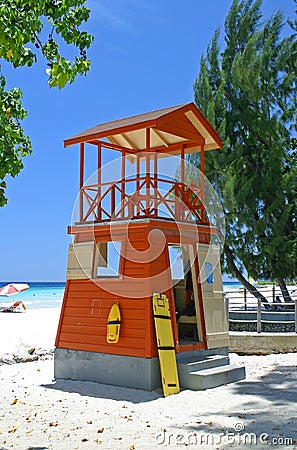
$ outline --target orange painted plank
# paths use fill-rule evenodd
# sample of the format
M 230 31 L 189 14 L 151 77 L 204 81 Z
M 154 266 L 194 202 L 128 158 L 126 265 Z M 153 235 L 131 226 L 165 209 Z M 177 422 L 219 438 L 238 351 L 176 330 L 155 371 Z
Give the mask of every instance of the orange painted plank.
M 103 308 L 103 304 L 106 309 L 110 308 L 114 302 L 114 300 L 110 299 L 106 300 L 106 299 L 101 300 L 97 298 L 85 298 L 83 299 L 79 297 L 69 296 L 67 300 L 67 307 L 80 307 L 88 310 L 92 308 L 101 309 Z
M 104 326 L 107 322 L 110 308 L 101 309 L 97 308 L 89 308 L 71 307 L 67 306 L 65 309 L 62 327 L 63 329 L 63 324 L 73 325 L 78 326 Z M 131 308 L 132 309 L 123 308 L 121 309 L 122 319 L 122 324 L 126 327 L 130 327 L 140 329 L 145 329 L 147 325 L 147 318 L 145 315 L 145 311 L 142 307 L 142 309 Z
M 130 285 L 132 281 L 133 280 L 129 280 L 129 277 L 133 276 L 135 274 L 140 275 L 141 273 L 144 278 L 145 274 L 144 276 L 146 270 L 145 265 L 138 264 L 129 262 L 127 261 L 123 266 L 123 273 L 125 278 Z M 141 281 L 137 281 L 136 284 L 138 285 L 134 287 L 137 289 L 141 288 Z
M 205 350 L 207 347 L 205 342 L 201 342 L 203 343 L 192 344 L 188 344 L 182 345 L 179 346 L 179 350 L 178 353 L 188 352 L 190 351 Z
M 69 292 L 76 291 L 81 293 L 88 292 L 93 292 L 95 293 L 102 290 L 102 286 L 114 285 L 114 283 L 121 284 L 126 284 L 126 283 L 130 284 L 131 282 L 129 279 L 125 280 L 121 278 L 114 277 L 109 279 L 103 278 L 97 278 L 93 280 L 71 280 L 71 284 L 69 286 Z M 140 287 L 141 283 L 140 282 L 136 284 L 138 284 Z M 139 264 L 135 264 L 136 268 Z
M 115 297 L 106 299 L 104 298 L 90 298 L 82 299 L 72 296 L 68 296 L 67 301 L 67 307 L 81 307 L 86 309 L 95 308 L 99 308 L 103 310 L 109 310 L 116 301 L 117 301 Z M 133 309 L 144 310 L 145 306 L 147 300 L 143 299 L 124 298 L 119 300 L 118 301 L 120 309 L 126 310 Z
M 81 319 L 86 319 L 90 320 L 99 319 L 106 319 L 107 322 L 108 315 L 110 311 L 110 308 L 100 308 L 102 309 L 96 308 L 88 309 L 79 307 L 71 306 L 72 307 L 67 306 L 65 310 L 64 317 L 79 321 Z M 139 321 L 147 321 L 146 316 L 144 308 L 131 308 L 129 309 L 125 308 L 121 308 L 121 314 L 123 320 L 130 320 L 135 319 Z
M 95 320 L 99 318 L 102 318 L 107 321 L 109 309 L 105 314 L 101 314 L 101 310 L 94 308 L 93 312 L 90 310 L 85 311 L 85 308 L 78 308 L 72 307 L 70 308 L 66 308 L 64 314 L 64 318 L 68 317 L 81 318 L 85 318 Z M 123 323 L 126 319 L 135 320 L 143 320 L 147 321 L 147 318 L 145 317 L 144 310 L 136 310 L 132 309 L 128 311 L 122 311 L 122 319 Z
M 103 326 L 102 320 L 101 316 L 96 319 L 93 317 L 70 316 L 64 316 L 63 323 L 63 327 L 64 325 L 83 326 Z M 146 329 L 147 322 L 145 318 L 141 319 L 137 318 L 137 319 L 129 317 L 130 318 L 122 318 L 122 323 L 124 328 L 134 328 L 139 330 Z M 106 326 L 108 315 L 104 320 L 104 326 Z
M 66 281 L 66 284 L 64 292 L 63 301 L 61 309 L 61 311 L 59 319 L 58 327 L 55 340 L 55 344 L 57 347 L 57 343 L 59 339 L 61 329 L 63 322 L 65 308 L 66 304 L 66 300 L 68 295 L 69 285 L 70 287 L 70 281 Z
M 141 317 L 143 318 L 136 317 L 132 317 L 132 314 L 128 316 L 130 317 L 123 316 L 125 317 L 122 317 L 122 324 L 123 330 L 127 328 L 128 329 L 146 330 L 147 328 L 147 318 L 144 316 Z
M 65 318 L 66 316 L 85 317 L 100 317 L 100 308 L 93 308 L 91 311 L 91 309 L 78 306 L 79 307 L 68 307 L 68 305 L 65 309 L 64 314 Z
M 137 269 L 133 268 L 129 269 L 125 268 L 124 270 L 125 276 L 135 279 L 136 278 L 142 279 L 143 281 L 145 271 L 142 269 Z M 134 287 L 132 292 L 138 292 L 140 293 L 139 296 L 141 296 L 141 294 L 143 288 L 143 284 L 142 282 L 142 286 L 138 288 L 138 289 Z M 127 295 L 130 291 L 131 293 L 131 288 L 129 290 L 128 288 L 125 292 Z
M 98 352 L 102 344 L 103 345 L 106 346 L 106 342 L 105 335 L 98 335 L 74 334 L 66 332 L 61 331 L 60 339 L 61 341 L 66 340 L 73 343 L 93 344 L 98 346 Z M 135 338 L 137 337 L 130 338 L 126 337 L 126 338 L 121 337 L 118 343 L 117 342 L 117 347 L 126 347 L 130 349 L 135 348 L 145 348 L 145 338 Z
M 86 326 L 78 325 L 80 326 L 68 325 L 64 324 L 61 331 L 61 335 L 68 334 L 72 336 L 77 336 L 77 339 L 81 340 L 83 339 L 79 336 L 81 335 L 88 336 L 105 336 L 106 334 L 106 326 L 102 325 L 90 326 Z
M 100 285 L 100 290 L 90 292 L 89 297 L 105 298 L 109 298 L 114 299 L 118 296 L 122 298 L 123 297 L 127 297 L 127 298 L 131 297 L 131 294 L 136 292 L 139 293 L 139 297 L 142 298 L 143 282 L 140 278 L 139 282 L 134 279 L 138 277 L 129 276 L 131 277 L 126 278 L 125 281 L 119 281 L 115 279 L 114 281 L 103 279 L 99 281 Z M 134 298 L 133 294 L 132 298 Z
M 103 336 L 105 340 L 107 328 L 105 324 L 100 324 L 92 326 L 74 325 L 69 325 L 63 324 L 61 333 L 68 333 L 72 335 L 76 335 L 76 334 L 80 335 L 82 334 L 86 336 Z M 122 325 L 120 335 L 120 339 L 130 338 L 135 339 L 145 339 L 146 335 L 146 331 L 144 329 L 128 328 L 127 326 L 123 327 Z
M 114 292 L 115 286 L 121 291 L 126 292 L 130 292 L 132 287 L 132 281 L 127 280 L 126 284 L 116 279 L 112 281 L 103 279 L 98 281 L 100 284 L 100 288 L 99 286 L 95 289 L 83 289 L 81 290 L 73 288 L 69 290 L 68 296 L 80 298 L 105 298 L 114 299 L 115 296 Z M 142 286 L 141 282 L 137 283 L 138 286 L 134 285 L 134 288 L 141 290 Z
M 100 318 L 98 316 L 97 321 L 94 317 L 74 316 L 70 316 L 64 315 L 63 322 L 63 326 L 65 325 L 84 326 L 94 326 L 96 325 L 93 325 L 98 323 L 99 326 L 99 322 Z

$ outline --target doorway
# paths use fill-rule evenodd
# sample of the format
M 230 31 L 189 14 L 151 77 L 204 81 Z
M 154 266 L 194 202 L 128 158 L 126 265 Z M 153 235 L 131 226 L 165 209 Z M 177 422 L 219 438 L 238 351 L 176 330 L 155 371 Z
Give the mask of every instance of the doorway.
M 184 244 L 168 244 L 168 249 L 173 291 L 176 311 L 177 315 L 177 324 L 179 344 L 180 346 L 192 344 L 199 344 L 204 342 L 202 303 L 200 286 L 198 284 L 198 261 L 197 256 L 192 245 Z

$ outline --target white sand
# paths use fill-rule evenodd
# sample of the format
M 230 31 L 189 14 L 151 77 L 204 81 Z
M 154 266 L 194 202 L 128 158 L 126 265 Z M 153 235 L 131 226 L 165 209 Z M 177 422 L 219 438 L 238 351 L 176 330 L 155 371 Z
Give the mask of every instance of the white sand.
M 14 364 L 1 364 L 0 369 L 0 396 L 1 400 L 0 421 L 0 449 L 49 449 L 53 450 L 76 449 L 160 449 L 164 448 L 177 449 L 184 448 L 215 449 L 264 448 L 297 449 L 297 420 L 296 416 L 297 384 L 297 354 L 282 354 L 263 356 L 239 356 L 231 353 L 231 363 L 245 364 L 247 371 L 247 380 L 210 390 L 196 392 L 185 390 L 176 395 L 165 398 L 159 393 L 102 385 L 94 383 L 57 380 L 53 380 L 53 362 L 52 353 L 60 310 L 53 309 L 29 310 L 23 314 L 0 314 L 0 362 L 13 362 L 30 358 L 39 358 L 38 361 Z
M 43 354 L 50 354 L 53 352 L 57 328 L 60 312 L 60 308 L 45 308 L 43 309 L 29 309 L 24 313 L 0 313 L 0 361 L 9 363 L 17 361 L 25 361 L 37 359 Z

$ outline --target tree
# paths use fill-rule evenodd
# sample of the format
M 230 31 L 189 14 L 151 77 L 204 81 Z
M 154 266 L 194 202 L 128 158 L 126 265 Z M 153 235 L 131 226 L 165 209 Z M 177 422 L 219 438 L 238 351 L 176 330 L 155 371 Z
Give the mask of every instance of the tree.
M 47 63 L 48 84 L 52 87 L 62 88 L 68 83 L 72 83 L 78 75 L 86 75 L 90 67 L 90 62 L 86 56 L 86 50 L 94 39 L 89 33 L 80 30 L 80 25 L 89 19 L 89 9 L 84 6 L 85 0 L 7 0 L 0 3 L 0 58 L 16 67 L 25 66 L 31 66 L 37 62 L 37 53 L 44 57 Z M 14 177 L 23 169 L 22 159 L 32 151 L 31 144 L 29 137 L 25 135 L 21 122 L 27 115 L 27 111 L 22 106 L 22 92 L 18 87 L 6 91 L 6 78 L 0 72 L 0 206 L 6 205 L 7 201 L 5 194 L 6 185 L 5 178 L 8 174 Z M 68 44 L 77 49 L 78 53 L 73 59 L 68 59 L 60 53 L 60 44 Z
M 277 278 L 286 296 L 284 279 L 296 277 L 296 185 L 293 181 L 296 170 L 296 160 L 291 149 L 296 122 L 296 50 L 296 38 L 294 34 L 282 39 L 283 13 L 279 11 L 262 23 L 261 0 L 234 0 L 225 22 L 225 47 L 222 53 L 219 44 L 219 31 L 217 31 L 208 47 L 206 55 L 201 57 L 200 70 L 194 86 L 196 103 L 221 135 L 225 144 L 221 153 L 206 152 L 206 174 L 213 183 L 224 206 L 227 230 L 224 251 L 226 269 L 235 276 L 252 292 L 259 298 L 264 299 L 246 279 L 243 275 L 244 268 L 254 278 Z

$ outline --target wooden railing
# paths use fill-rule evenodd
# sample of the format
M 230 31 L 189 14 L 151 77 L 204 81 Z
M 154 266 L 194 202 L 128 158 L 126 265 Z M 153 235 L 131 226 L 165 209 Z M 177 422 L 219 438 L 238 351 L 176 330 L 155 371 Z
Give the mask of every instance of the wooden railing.
M 145 176 L 141 177 L 124 179 L 111 183 L 105 183 L 83 186 L 80 192 L 80 202 L 79 223 L 89 223 L 136 218 L 152 217 L 153 218 L 168 218 L 180 221 L 187 221 L 199 223 L 205 223 L 205 213 L 202 198 L 201 190 L 198 185 L 194 183 L 187 185 L 180 182 L 159 178 L 148 178 Z

